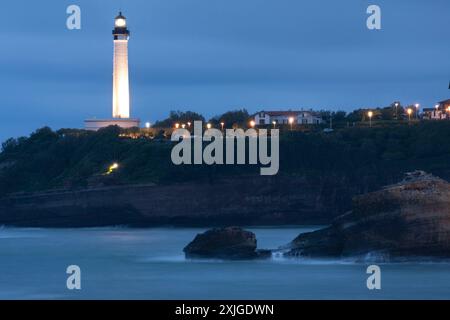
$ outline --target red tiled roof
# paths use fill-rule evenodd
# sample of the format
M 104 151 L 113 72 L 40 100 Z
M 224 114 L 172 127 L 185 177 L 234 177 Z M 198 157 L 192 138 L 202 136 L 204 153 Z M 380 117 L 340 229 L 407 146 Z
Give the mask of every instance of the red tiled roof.
M 301 111 L 262 111 L 255 113 L 257 114 L 264 113 L 269 115 L 270 116 L 296 116 L 302 113 L 308 113 L 315 114 L 313 111 L 305 110 Z
M 301 113 L 298 111 L 262 111 L 265 113 L 271 116 L 282 116 L 297 115 Z

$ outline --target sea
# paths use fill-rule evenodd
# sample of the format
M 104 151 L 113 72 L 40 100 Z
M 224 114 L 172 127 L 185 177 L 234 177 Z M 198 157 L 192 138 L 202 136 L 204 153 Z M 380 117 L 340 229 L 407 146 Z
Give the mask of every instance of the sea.
M 132 229 L 121 227 L 74 229 L 0 228 L 0 299 L 239 299 L 440 299 L 450 299 L 450 262 L 422 260 L 410 262 L 377 264 L 380 268 L 380 289 L 369 290 L 367 284 L 368 276 L 367 269 L 372 263 L 359 260 L 301 259 L 286 258 L 277 253 L 269 260 L 237 261 L 209 260 L 189 260 L 184 257 L 183 248 L 199 233 L 204 232 L 207 228 L 162 228 Z M 301 233 L 315 230 L 320 226 L 298 226 L 278 227 L 246 227 L 256 234 L 259 249 L 274 249 L 287 244 Z M 73 284 L 73 273 L 67 273 L 69 266 L 77 266 L 80 289 L 68 289 L 68 281 Z

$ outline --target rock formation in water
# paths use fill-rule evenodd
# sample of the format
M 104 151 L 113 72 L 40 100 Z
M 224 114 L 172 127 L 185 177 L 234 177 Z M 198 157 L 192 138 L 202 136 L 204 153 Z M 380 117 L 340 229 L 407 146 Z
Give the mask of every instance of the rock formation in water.
M 354 197 L 353 202 L 353 210 L 335 219 L 331 226 L 314 232 L 299 235 L 290 245 L 290 251 L 285 254 L 291 256 L 327 257 L 365 256 L 391 258 L 399 258 L 417 256 L 450 257 L 450 183 L 421 171 L 407 173 L 404 180 L 397 184 L 387 186 L 378 191 Z
M 209 230 L 201 234 L 197 234 L 193 241 L 188 244 L 183 250 L 187 258 L 207 258 L 230 259 L 250 259 L 270 257 L 271 253 L 267 250 L 256 250 L 257 245 L 257 241 L 254 233 L 242 229 L 238 227 L 227 227 L 225 228 L 218 228 Z

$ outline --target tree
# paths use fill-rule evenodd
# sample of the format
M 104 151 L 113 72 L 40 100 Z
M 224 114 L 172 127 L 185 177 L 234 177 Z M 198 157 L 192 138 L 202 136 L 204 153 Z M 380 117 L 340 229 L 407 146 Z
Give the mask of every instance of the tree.
M 181 112 L 183 111 L 170 111 L 169 117 L 163 120 L 159 121 L 156 122 L 153 126 L 153 127 L 160 128 L 168 128 L 172 127 L 177 123 L 185 123 L 189 122 L 193 123 L 195 121 L 200 121 L 205 122 L 205 118 L 200 114 L 192 111 Z
M 10 152 L 14 150 L 18 145 L 18 141 L 17 140 L 13 138 L 10 138 L 8 139 L 2 143 L 2 147 L 1 151 L 7 153 L 5 152 Z
M 214 117 L 211 121 L 216 123 L 219 124 L 223 121 L 225 129 L 226 128 L 231 128 L 234 126 L 244 127 L 249 121 L 250 120 L 250 116 L 247 110 L 244 107 L 244 109 L 229 111 L 219 116 Z
M 347 120 L 346 119 L 346 112 L 344 111 L 339 110 L 337 111 L 332 113 L 333 121 L 338 122 Z
M 383 120 L 393 120 L 395 117 L 395 106 L 394 109 L 391 105 L 380 110 L 381 114 L 382 121 Z
M 346 118 L 348 122 L 356 122 L 363 121 L 365 118 L 367 110 L 365 109 L 356 109 L 348 114 Z

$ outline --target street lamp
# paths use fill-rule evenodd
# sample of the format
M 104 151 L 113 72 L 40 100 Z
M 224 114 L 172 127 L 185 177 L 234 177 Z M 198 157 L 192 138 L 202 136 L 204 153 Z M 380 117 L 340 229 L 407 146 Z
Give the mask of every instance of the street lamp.
M 207 123 L 206 127 L 208 128 L 206 129 L 211 129 L 212 125 L 209 123 Z
M 398 108 L 399 104 L 397 101 L 395 104 L 395 118 L 398 119 Z
M 254 126 L 255 128 L 255 124 L 256 124 L 254 120 L 251 120 L 249 124 L 251 125 L 249 126 L 253 128 Z
M 374 112 L 370 111 L 368 113 L 370 128 L 372 125 L 372 119 L 373 113 Z
M 272 121 L 272 123 L 275 130 L 276 127 L 276 121 Z
M 223 132 L 224 129 L 224 122 L 222 122 L 220 124 Z
M 413 111 L 411 108 L 408 108 L 407 110 L 409 122 L 411 121 L 411 115 Z
M 145 125 L 146 128 L 149 129 L 151 124 L 149 123 L 151 122 L 146 122 Z
M 290 125 L 290 130 L 292 131 L 293 124 L 294 122 L 294 118 L 293 117 L 289 117 L 288 120 L 288 121 Z
M 186 125 L 184 124 L 183 124 L 180 126 L 184 129 Z
M 178 129 L 180 125 L 178 124 L 180 123 L 175 123 L 175 128 Z
M 417 103 L 415 104 L 416 112 L 416 120 L 418 117 L 418 111 L 420 106 L 421 105 Z
M 191 122 L 187 122 L 188 127 L 191 127 Z
M 119 167 L 118 163 L 114 163 L 108 167 L 108 172 L 107 170 L 106 174 L 110 174 L 114 171 L 118 169 Z

